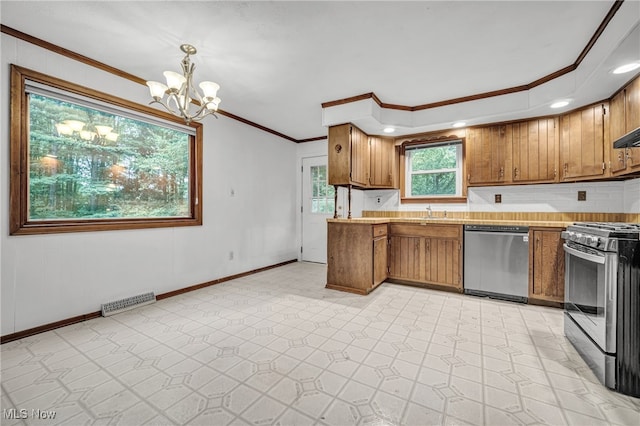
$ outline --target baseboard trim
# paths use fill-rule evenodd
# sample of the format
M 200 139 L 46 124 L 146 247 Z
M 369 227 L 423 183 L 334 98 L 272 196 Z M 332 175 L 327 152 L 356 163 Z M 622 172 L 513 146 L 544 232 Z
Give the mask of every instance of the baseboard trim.
M 38 334 L 100 317 L 102 312 L 98 311 L 50 323 L 0 337 L 0 344 L 4 344 L 13 341 Z M 155 299 L 159 300 L 183 294 L 189 292 L 224 282 L 258 273 L 297 262 L 297 259 L 290 260 L 241 273 L 217 279 L 203 283 L 164 293 L 157 295 Z
M 288 264 L 297 262 L 297 259 L 287 261 L 272 265 L 237 274 L 217 279 L 203 283 L 164 293 L 157 295 L 155 299 L 159 300 L 175 296 L 224 282 L 244 277 L 250 275 L 268 270 L 287 265 Z

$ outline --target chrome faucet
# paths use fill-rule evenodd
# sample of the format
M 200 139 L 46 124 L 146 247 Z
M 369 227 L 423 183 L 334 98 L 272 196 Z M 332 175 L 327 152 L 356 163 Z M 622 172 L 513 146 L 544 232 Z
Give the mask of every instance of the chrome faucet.
M 432 218 L 432 209 L 430 204 L 427 208 L 427 210 L 428 218 Z

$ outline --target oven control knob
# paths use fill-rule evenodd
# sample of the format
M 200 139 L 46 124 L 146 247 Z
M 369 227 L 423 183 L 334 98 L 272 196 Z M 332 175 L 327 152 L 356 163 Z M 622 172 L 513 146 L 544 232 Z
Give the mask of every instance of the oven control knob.
M 593 246 L 595 241 L 594 237 L 590 236 L 586 236 L 585 239 L 585 244 L 591 246 Z
M 598 237 L 592 237 L 592 241 L 590 245 L 597 248 L 599 246 L 600 242 L 600 238 Z
M 586 241 L 587 237 L 581 234 L 577 234 L 576 237 L 576 241 L 582 244 L 586 244 Z

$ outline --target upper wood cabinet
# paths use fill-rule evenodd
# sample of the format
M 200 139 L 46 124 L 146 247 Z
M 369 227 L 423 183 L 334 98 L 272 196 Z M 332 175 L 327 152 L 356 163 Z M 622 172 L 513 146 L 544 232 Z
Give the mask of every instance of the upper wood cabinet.
M 560 117 L 560 176 L 563 181 L 571 180 L 592 179 L 604 176 L 605 172 L 605 113 L 608 103 L 602 103 L 583 108 Z
M 350 124 L 346 124 L 338 126 L 329 127 L 329 156 L 328 160 L 329 176 L 329 185 L 347 185 L 351 184 L 356 186 L 365 187 L 368 185 L 369 175 L 369 149 L 368 138 L 366 134 L 356 127 Z
M 397 174 L 395 165 L 397 158 L 394 142 L 392 139 L 375 136 L 370 137 L 352 124 L 343 124 L 329 128 L 328 154 L 329 180 L 329 185 L 353 185 L 362 189 L 385 188 L 396 188 Z
M 382 188 L 394 188 L 395 162 L 395 147 L 394 140 L 377 136 L 369 136 L 369 143 L 370 167 L 370 178 L 369 183 L 371 187 Z
M 512 125 L 498 125 L 494 126 L 477 128 L 468 128 L 467 133 L 465 147 L 465 160 L 468 185 L 485 185 L 506 183 L 511 181 L 510 164 L 512 129 Z
M 617 139 L 627 133 L 640 127 L 640 76 L 615 95 L 610 102 L 610 138 L 612 143 Z M 610 165 L 612 174 L 624 174 L 634 172 L 640 169 L 640 147 L 631 148 L 612 149 L 611 154 Z
M 555 182 L 557 177 L 559 133 L 558 118 L 542 118 L 519 123 L 513 123 L 512 128 L 512 179 L 514 183 L 538 183 Z

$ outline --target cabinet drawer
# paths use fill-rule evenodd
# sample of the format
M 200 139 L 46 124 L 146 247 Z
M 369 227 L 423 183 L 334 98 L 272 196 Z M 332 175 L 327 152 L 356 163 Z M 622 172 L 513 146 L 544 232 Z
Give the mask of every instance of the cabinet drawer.
M 462 225 L 419 224 L 403 224 L 395 223 L 388 226 L 390 227 L 389 234 L 394 235 L 412 236 L 421 237 L 448 238 L 462 238 Z
M 385 224 L 377 224 L 379 225 L 374 225 L 372 226 L 373 230 L 373 236 L 374 238 L 387 235 L 387 225 Z

